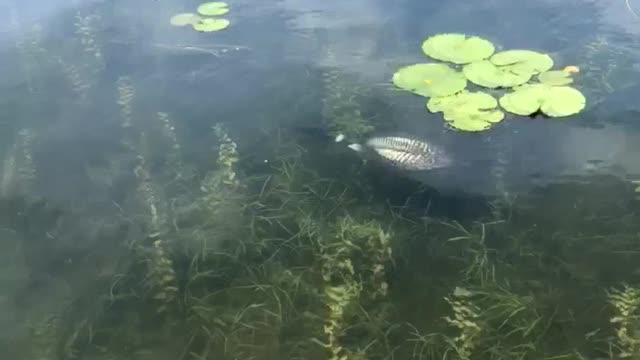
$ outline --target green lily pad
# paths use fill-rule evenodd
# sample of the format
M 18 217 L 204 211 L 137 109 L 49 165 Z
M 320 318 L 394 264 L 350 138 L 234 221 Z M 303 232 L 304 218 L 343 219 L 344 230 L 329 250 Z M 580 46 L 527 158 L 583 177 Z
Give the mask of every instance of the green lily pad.
M 570 73 L 566 71 L 562 70 L 555 70 L 551 71 L 547 71 L 542 73 L 538 75 L 538 78 L 541 83 L 553 86 L 558 86 L 567 85 L 573 82 L 573 80 Z
M 575 88 L 564 86 L 558 86 L 550 89 L 547 95 L 546 101 L 541 105 L 541 111 L 545 114 L 552 117 L 563 117 L 575 114 L 581 111 L 586 106 L 586 100 L 583 94 Z
M 428 56 L 438 60 L 451 62 L 457 64 L 465 64 L 489 58 L 495 51 L 494 45 L 489 41 L 476 36 L 467 37 L 466 35 L 453 33 L 449 34 L 441 34 L 432 36 L 426 39 L 422 45 L 423 52 Z
M 516 88 L 514 92 L 503 95 L 499 100 L 500 106 L 509 112 L 520 115 L 530 115 L 539 110 L 544 97 L 544 88 L 539 84 L 534 85 L 526 85 Z
M 229 12 L 228 3 L 224 2 L 207 2 L 209 3 L 204 3 L 198 6 L 197 10 L 199 14 L 206 16 L 217 16 L 226 14 Z
M 483 60 L 468 64 L 463 67 L 463 72 L 468 80 L 478 85 L 489 88 L 512 87 L 523 84 L 530 80 L 532 74 L 521 74 L 513 73 L 509 68 L 499 67 L 488 60 Z
M 499 103 L 505 110 L 519 115 L 530 115 L 540 110 L 545 114 L 552 117 L 562 117 L 572 115 L 581 111 L 585 106 L 586 100 L 583 94 L 576 89 L 566 86 L 552 86 L 545 84 L 528 84 L 516 88 L 514 92 L 506 94 L 500 98 Z
M 490 60 L 494 65 L 502 67 L 516 74 L 527 75 L 533 75 L 550 70 L 553 66 L 553 61 L 549 55 L 527 50 L 510 50 L 497 53 L 490 58 Z
M 201 19 L 197 14 L 191 13 L 180 13 L 175 15 L 170 18 L 170 24 L 174 26 L 181 26 L 192 25 L 196 23 Z
M 230 23 L 228 19 L 209 18 L 205 18 L 194 24 L 193 23 L 193 28 L 198 31 L 205 32 L 219 31 L 224 29 L 228 27 Z
M 399 88 L 406 90 L 425 97 L 452 95 L 463 90 L 466 86 L 467 82 L 463 74 L 455 70 L 444 64 L 413 64 L 399 69 L 394 75 L 392 80 L 393 84 Z
M 442 111 L 445 119 L 452 128 L 464 131 L 480 131 L 489 129 L 493 124 L 501 121 L 504 117 L 504 113 L 499 110 L 495 110 L 498 104 L 497 100 L 489 94 L 482 92 L 472 92 L 465 91 L 451 96 L 443 97 L 435 97 L 430 99 L 427 104 L 427 108 L 432 112 Z

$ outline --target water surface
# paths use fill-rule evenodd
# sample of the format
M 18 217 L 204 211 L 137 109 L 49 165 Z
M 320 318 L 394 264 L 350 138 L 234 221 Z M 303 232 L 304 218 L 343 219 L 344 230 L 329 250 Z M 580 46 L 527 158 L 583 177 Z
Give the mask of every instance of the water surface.
M 632 334 L 635 324 L 608 321 L 619 314 L 606 293 L 627 287 L 628 298 L 638 281 L 638 202 L 633 181 L 640 178 L 639 19 L 633 11 L 640 3 L 588 1 L 349 1 L 287 0 L 268 2 L 232 1 L 228 29 L 206 34 L 168 24 L 172 14 L 195 11 L 198 1 L 50 1 L 38 3 L 4 1 L 0 31 L 0 85 L 2 113 L 0 143 L 2 158 L 1 204 L 0 351 L 18 359 L 325 359 L 341 345 L 348 359 L 420 359 L 465 358 L 464 345 L 454 338 L 463 330 L 444 320 L 463 305 L 476 308 L 480 330 L 471 349 L 473 359 L 554 358 L 617 358 L 630 349 L 616 331 L 623 326 Z M 447 128 L 440 115 L 427 112 L 424 99 L 393 88 L 389 79 L 399 67 L 428 60 L 419 47 L 428 36 L 450 32 L 478 35 L 493 42 L 497 49 L 529 49 L 551 54 L 557 69 L 571 64 L 581 67 L 573 85 L 585 94 L 588 106 L 579 114 L 565 119 L 510 116 L 488 132 L 464 133 Z M 411 135 L 443 147 L 457 160 L 452 168 L 406 173 L 363 158 L 346 146 L 359 137 L 335 144 L 331 126 L 338 120 L 370 126 L 370 135 Z M 343 303 L 344 317 L 333 313 L 331 290 L 342 285 L 359 295 Z M 332 341 L 325 325 L 335 324 L 336 339 Z M 460 295 L 458 308 L 447 301 Z

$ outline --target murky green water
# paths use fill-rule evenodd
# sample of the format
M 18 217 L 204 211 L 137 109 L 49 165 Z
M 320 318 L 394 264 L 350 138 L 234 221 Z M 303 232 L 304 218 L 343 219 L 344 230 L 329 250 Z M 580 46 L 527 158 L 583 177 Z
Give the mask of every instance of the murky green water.
M 640 189 L 640 125 L 640 69 L 639 65 L 640 2 L 556 1 L 349 1 L 285 0 L 269 2 L 230 1 L 230 27 L 220 32 L 202 33 L 168 24 L 172 14 L 194 11 L 200 2 L 53 1 L 37 3 L 3 1 L 0 31 L 1 153 L 0 204 L 0 352 L 5 359 L 599 359 L 640 358 L 640 267 Z M 550 54 L 558 66 L 579 65 L 574 85 L 588 98 L 584 112 L 566 119 L 511 116 L 486 133 L 462 133 L 446 128 L 440 114 L 428 113 L 423 99 L 394 89 L 389 79 L 400 66 L 427 61 L 419 47 L 427 36 L 448 32 L 472 34 L 491 40 L 499 49 L 526 48 Z M 407 173 L 364 158 L 346 146 L 368 135 L 412 135 L 441 146 L 456 159 L 454 166 L 438 170 Z M 347 142 L 333 142 L 338 129 L 351 131 Z

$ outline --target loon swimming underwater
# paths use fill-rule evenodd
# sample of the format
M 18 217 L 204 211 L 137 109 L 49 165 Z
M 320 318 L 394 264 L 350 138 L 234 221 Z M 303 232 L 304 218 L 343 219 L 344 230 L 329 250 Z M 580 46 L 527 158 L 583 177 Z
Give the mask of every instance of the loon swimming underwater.
M 441 148 L 433 144 L 412 138 L 393 136 L 387 136 L 383 137 L 374 137 L 370 138 L 363 144 L 352 143 L 348 147 L 358 152 L 362 152 L 370 149 L 380 157 L 387 163 L 404 170 L 428 170 L 450 166 L 453 163 L 451 157 Z M 339 135 L 335 141 L 339 142 L 343 140 L 344 136 Z

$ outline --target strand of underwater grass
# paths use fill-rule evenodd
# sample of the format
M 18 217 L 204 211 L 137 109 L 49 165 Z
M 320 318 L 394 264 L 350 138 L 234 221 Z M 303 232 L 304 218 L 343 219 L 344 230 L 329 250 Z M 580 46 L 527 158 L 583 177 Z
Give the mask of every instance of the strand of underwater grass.
M 625 4 L 628 10 L 634 17 L 639 18 L 640 18 L 640 17 L 633 9 L 630 3 L 630 0 L 625 0 Z

